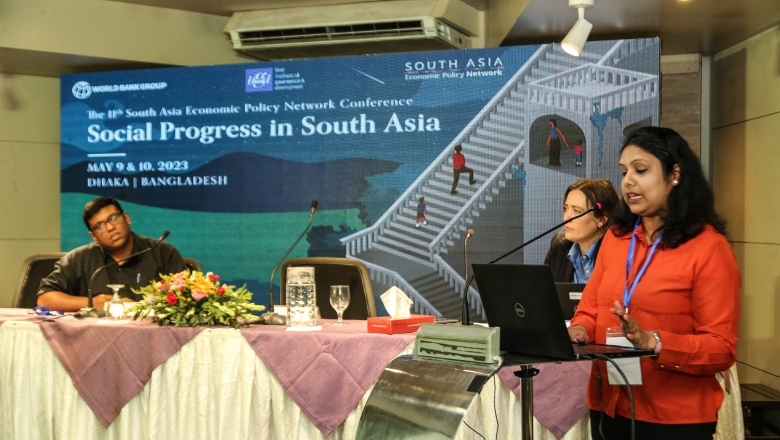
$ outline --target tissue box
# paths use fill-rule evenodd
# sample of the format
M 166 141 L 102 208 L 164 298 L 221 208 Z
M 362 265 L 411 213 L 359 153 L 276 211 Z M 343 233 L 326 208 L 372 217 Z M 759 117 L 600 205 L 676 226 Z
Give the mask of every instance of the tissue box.
M 423 323 L 435 323 L 435 317 L 430 315 L 417 315 L 413 314 L 408 318 L 402 318 L 394 319 L 388 316 L 380 317 L 369 317 L 367 320 L 367 328 L 369 333 L 395 334 L 416 332 Z

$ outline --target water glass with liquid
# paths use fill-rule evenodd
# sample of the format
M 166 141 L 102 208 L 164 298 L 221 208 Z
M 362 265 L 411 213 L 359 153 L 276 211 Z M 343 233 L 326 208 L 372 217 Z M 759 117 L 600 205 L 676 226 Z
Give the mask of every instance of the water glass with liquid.
M 291 327 L 311 327 L 317 325 L 316 304 L 316 287 L 314 279 L 314 267 L 289 267 L 286 288 L 287 316 L 287 325 Z

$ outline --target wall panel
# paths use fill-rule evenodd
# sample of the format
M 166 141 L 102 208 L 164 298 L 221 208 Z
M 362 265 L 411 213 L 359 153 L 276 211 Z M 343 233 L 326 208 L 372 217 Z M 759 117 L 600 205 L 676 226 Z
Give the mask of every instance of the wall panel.
M 729 229 L 743 278 L 741 321 L 737 355 L 741 383 L 760 382 L 780 390 L 780 344 L 777 339 L 780 329 L 780 310 L 777 299 L 780 292 L 780 233 L 776 226 L 780 213 L 780 197 L 775 189 L 780 159 L 777 147 L 780 130 L 780 69 L 778 65 L 779 28 L 774 28 L 716 55 L 713 70 L 713 184 L 718 208 L 729 221 Z
M 31 253 L 58 251 L 60 232 L 59 223 L 59 115 L 58 111 L 59 91 L 59 80 L 55 78 L 3 75 L 0 79 L 0 204 L 3 208 L 0 217 L 0 279 L 9 281 L 0 290 L 0 307 L 9 307 L 15 283 L 22 263 Z

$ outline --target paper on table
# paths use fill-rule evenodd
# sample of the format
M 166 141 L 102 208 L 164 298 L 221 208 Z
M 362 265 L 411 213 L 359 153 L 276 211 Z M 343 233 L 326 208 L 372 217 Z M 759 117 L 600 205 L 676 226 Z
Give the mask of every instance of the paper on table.
M 635 358 L 615 359 L 614 362 L 618 365 L 625 375 L 630 385 L 642 385 L 642 376 L 640 364 L 640 358 Z M 608 376 L 608 383 L 612 385 L 625 385 L 625 381 L 611 362 L 607 364 Z M 627 347 L 634 347 L 626 337 L 612 337 L 608 336 L 606 340 L 606 344 L 611 345 Z
M 285 331 L 296 332 L 305 332 L 320 331 L 322 330 L 322 326 L 312 326 L 308 327 L 287 327 Z

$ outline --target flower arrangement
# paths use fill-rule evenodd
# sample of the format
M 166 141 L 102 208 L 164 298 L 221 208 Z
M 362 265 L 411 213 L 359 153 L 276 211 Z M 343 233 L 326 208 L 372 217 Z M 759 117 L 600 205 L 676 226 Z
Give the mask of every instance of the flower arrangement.
M 133 313 L 133 319 L 142 319 L 154 312 L 153 317 L 160 325 L 171 324 L 178 326 L 227 325 L 238 328 L 249 323 L 258 321 L 259 317 L 250 312 L 261 311 L 266 307 L 249 302 L 253 294 L 244 286 L 240 288 L 220 282 L 220 277 L 210 272 L 206 273 L 186 270 L 175 274 L 161 275 L 162 279 L 134 291 L 146 298 L 128 309 L 127 313 Z

